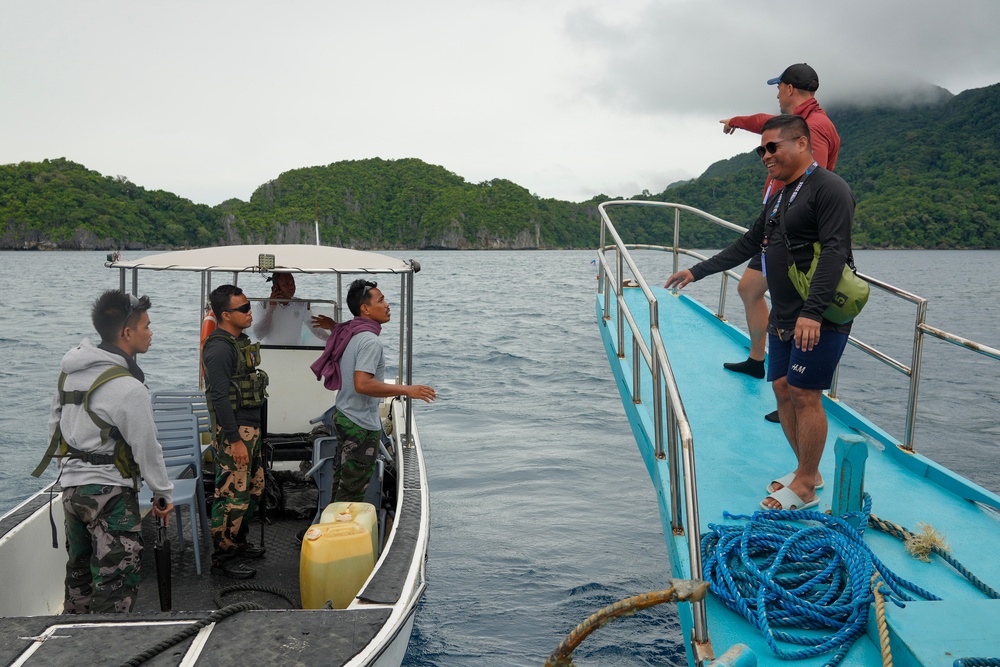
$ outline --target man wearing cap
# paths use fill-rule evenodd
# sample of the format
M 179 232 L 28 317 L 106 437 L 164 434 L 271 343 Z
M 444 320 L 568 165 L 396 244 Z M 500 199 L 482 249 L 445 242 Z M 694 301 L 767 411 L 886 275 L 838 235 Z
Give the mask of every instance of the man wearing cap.
M 834 125 L 814 97 L 819 85 L 818 75 L 810 65 L 802 63 L 789 66 L 780 76 L 767 81 L 767 85 L 777 85 L 777 97 L 781 113 L 801 116 L 807 122 L 811 135 L 813 159 L 822 167 L 834 171 L 840 147 L 840 138 Z M 751 259 L 739 283 L 738 292 L 744 304 L 751 344 L 749 358 L 742 362 L 724 363 L 726 369 L 763 379 L 765 375 L 764 358 L 768 310 L 764 297 L 767 287 L 766 281 L 761 271 L 761 260 L 759 254 Z M 761 134 L 765 123 L 774 116 L 761 113 L 748 116 L 737 116 L 722 120 L 724 134 L 732 134 L 737 128 Z M 778 192 L 785 184 L 768 175 L 765 181 L 763 201 Z M 765 416 L 769 421 L 778 422 L 777 410 Z

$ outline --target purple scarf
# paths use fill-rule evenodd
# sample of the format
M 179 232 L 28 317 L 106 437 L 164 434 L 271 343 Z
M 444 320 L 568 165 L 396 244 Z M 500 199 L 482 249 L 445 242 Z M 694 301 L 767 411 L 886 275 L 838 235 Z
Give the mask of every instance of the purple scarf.
M 310 367 L 318 380 L 325 376 L 324 386 L 330 390 L 340 390 L 342 383 L 340 364 L 340 360 L 351 339 L 358 333 L 367 331 L 379 335 L 381 331 L 381 325 L 373 320 L 368 318 L 357 316 L 351 320 L 336 326 L 328 339 L 323 353 Z

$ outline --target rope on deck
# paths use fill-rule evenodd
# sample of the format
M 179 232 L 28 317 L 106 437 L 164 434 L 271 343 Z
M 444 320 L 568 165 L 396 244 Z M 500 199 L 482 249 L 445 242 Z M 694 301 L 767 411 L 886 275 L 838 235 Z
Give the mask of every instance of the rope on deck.
M 911 545 L 919 542 L 927 552 L 932 552 L 936 554 L 961 574 L 973 585 L 992 599 L 1000 599 L 1000 593 L 981 580 L 951 555 L 941 540 L 937 539 L 928 540 L 897 524 L 881 519 L 874 515 L 870 515 L 868 524 L 886 534 L 893 535 L 907 544 L 908 551 L 925 561 L 930 560 L 920 550 L 915 548 L 911 549 Z M 931 532 L 930 529 L 925 528 L 925 532 Z
M 790 660 L 835 653 L 826 665 L 833 667 L 841 662 L 857 638 L 864 632 L 874 597 L 871 580 L 876 573 L 881 577 L 885 597 L 900 606 L 914 595 L 932 601 L 940 598 L 891 572 L 863 542 L 863 528 L 855 529 L 846 519 L 861 517 L 861 527 L 867 526 L 872 498 L 866 494 L 862 511 L 838 517 L 807 510 L 757 511 L 752 516 L 724 514 L 725 518 L 749 520 L 743 525 L 711 525 L 702 539 L 705 578 L 713 591 L 726 606 L 743 616 L 761 631 L 769 647 L 779 658 Z M 804 520 L 819 524 L 798 527 L 783 522 Z M 827 631 L 823 633 L 793 633 L 778 628 Z M 793 644 L 804 648 L 787 648 L 781 645 Z
M 890 640 L 887 623 L 885 615 L 885 596 L 879 584 L 879 577 L 876 572 L 872 577 L 871 582 L 875 603 L 876 619 L 881 655 L 882 655 L 883 667 L 893 667 L 893 663 L 890 644 Z
M 291 609 L 299 608 L 290 594 L 278 588 L 264 585 L 248 583 L 239 583 L 224 588 L 218 592 L 214 600 L 217 607 L 221 609 L 225 606 L 222 601 L 223 596 L 236 592 L 257 592 L 268 593 L 282 598 L 289 603 Z
M 138 654 L 122 665 L 122 667 L 136 667 L 175 645 L 182 642 L 191 637 L 197 635 L 200 630 L 208 625 L 218 622 L 237 613 L 249 610 L 263 610 L 263 607 L 254 603 L 239 603 L 224 607 L 199 620 L 168 638 Z
M 544 663 L 544 667 L 568 667 L 572 664 L 572 653 L 587 636 L 616 618 L 634 613 L 640 610 L 664 603 L 672 603 L 682 601 L 696 601 L 704 599 L 709 586 L 703 581 L 674 580 L 670 588 L 659 591 L 644 593 L 621 600 L 600 610 L 583 621 L 566 637 Z

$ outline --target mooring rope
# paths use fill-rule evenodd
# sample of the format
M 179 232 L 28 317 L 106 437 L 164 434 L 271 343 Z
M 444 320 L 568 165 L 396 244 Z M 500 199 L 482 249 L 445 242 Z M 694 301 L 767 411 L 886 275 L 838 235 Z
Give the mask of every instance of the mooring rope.
M 544 667 L 567 667 L 572 664 L 572 652 L 588 635 L 616 618 L 663 603 L 672 603 L 682 601 L 696 601 L 704 598 L 709 587 L 704 581 L 674 580 L 671 587 L 660 591 L 644 593 L 621 600 L 600 610 L 579 624 L 560 644 L 544 663 Z
M 881 655 L 882 655 L 883 667 L 893 667 L 893 662 L 892 658 L 888 628 L 885 613 L 885 598 L 879 582 L 879 575 L 876 573 L 872 575 L 871 584 L 875 602 L 876 622 L 878 633 Z
M 289 603 L 290 608 L 297 609 L 297 603 L 290 594 L 278 588 L 264 585 L 248 583 L 238 583 L 219 590 L 214 600 L 217 607 L 221 609 L 225 606 L 222 601 L 222 598 L 235 592 L 257 592 L 268 593 L 282 598 Z
M 875 555 L 863 540 L 863 527 L 867 525 L 872 499 L 866 494 L 862 511 L 836 518 L 816 511 L 757 511 L 752 516 L 724 514 L 725 518 L 749 520 L 743 525 L 711 525 L 702 539 L 705 578 L 712 590 L 726 606 L 747 618 L 761 632 L 772 651 L 782 659 L 798 659 L 833 652 L 834 656 L 827 664 L 833 666 L 843 660 L 854 641 L 864 632 L 874 595 L 871 581 L 876 572 L 881 579 L 885 597 L 897 605 L 913 599 L 910 594 L 929 600 L 940 598 L 891 572 Z M 799 634 L 779 629 L 827 630 L 825 634 Z M 784 522 L 804 520 L 819 524 L 802 527 Z M 847 520 L 859 518 L 861 529 L 855 529 Z M 802 648 L 785 648 L 789 644 Z
M 941 598 L 892 572 L 863 541 L 867 525 L 903 540 L 913 556 L 924 559 L 933 551 L 989 597 L 1000 600 L 1000 595 L 951 556 L 943 542 L 929 527 L 923 537 L 871 514 L 872 498 L 865 493 L 862 510 L 837 517 L 810 510 L 759 511 L 750 516 L 724 513 L 725 518 L 747 521 L 740 525 L 710 524 L 701 541 L 705 582 L 676 580 L 673 587 L 624 599 L 599 611 L 577 626 L 550 656 L 543 667 L 568 667 L 572 652 L 589 634 L 614 619 L 660 603 L 701 600 L 707 587 L 728 607 L 743 616 L 761 632 L 770 649 L 781 659 L 791 660 L 833 653 L 825 666 L 834 667 L 844 659 L 856 639 L 863 634 L 873 605 L 884 667 L 893 667 L 885 609 L 885 599 L 901 607 L 916 596 L 928 601 Z M 955 660 L 954 667 L 1000 667 L 1000 659 L 992 657 L 968 657 Z M 828 631 L 797 634 L 776 628 Z M 808 520 L 816 525 L 789 524 Z M 787 649 L 778 643 L 803 647 Z M 699 584 L 701 589 L 680 588 Z
M 200 630 L 208 625 L 221 621 L 228 617 L 241 612 L 251 610 L 263 610 L 262 606 L 252 603 L 240 603 L 225 607 L 213 612 L 208 616 L 193 623 L 172 636 L 141 652 L 128 661 L 123 663 L 122 667 L 136 667 L 175 645 L 182 642 L 191 637 L 197 635 Z
M 197 634 L 203 628 L 212 623 L 216 623 L 240 612 L 252 610 L 265 610 L 265 607 L 257 603 L 245 602 L 223 606 L 222 599 L 225 595 L 241 591 L 261 592 L 268 593 L 284 598 L 294 609 L 297 605 L 289 594 L 277 588 L 245 583 L 230 586 L 220 590 L 215 600 L 218 610 L 213 612 L 206 617 L 195 621 L 190 625 L 184 627 L 173 635 L 138 654 L 122 665 L 122 667 L 136 667 L 175 645 Z
M 1000 593 L 981 580 L 950 554 L 947 548 L 938 540 L 928 540 L 923 543 L 926 551 L 935 553 L 950 565 L 971 583 L 989 597 L 993 599 L 1000 599 Z M 869 516 L 869 525 L 887 534 L 892 535 L 910 545 L 920 540 L 922 537 L 897 524 L 881 519 L 873 514 Z M 930 559 L 916 551 L 915 556 L 926 561 Z

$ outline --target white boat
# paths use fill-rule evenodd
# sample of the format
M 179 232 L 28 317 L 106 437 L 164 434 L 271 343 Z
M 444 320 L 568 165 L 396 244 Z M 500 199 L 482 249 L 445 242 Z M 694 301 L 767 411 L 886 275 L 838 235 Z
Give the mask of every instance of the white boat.
M 380 523 L 375 567 L 345 608 L 299 609 L 299 600 L 311 591 L 300 590 L 299 576 L 301 535 L 319 515 L 303 519 L 275 517 L 263 531 L 268 557 L 253 563 L 259 574 L 246 584 L 276 589 L 286 598 L 264 591 L 227 590 L 236 582 L 210 574 L 207 565 L 211 545 L 200 539 L 202 574 L 197 574 L 194 543 L 200 519 L 185 512 L 183 549 L 179 543 L 173 516 L 168 533 L 173 543 L 171 611 L 160 611 L 152 550 L 155 529 L 150 515 L 144 520 L 145 548 L 137 610 L 127 615 L 61 616 L 66 558 L 60 490 L 54 485 L 37 493 L 0 518 L 0 665 L 60 665 L 91 662 L 99 655 L 103 664 L 122 664 L 140 656 L 160 665 L 294 664 L 395 667 L 403 663 L 417 607 L 426 587 L 425 565 L 429 531 L 429 499 L 421 445 L 409 399 L 384 400 L 381 412 L 388 427 L 378 471 Z M 216 286 L 270 270 L 329 277 L 327 298 L 309 304 L 340 317 L 347 284 L 356 277 L 368 277 L 389 285 L 398 279 L 400 300 L 392 325 L 399 327 L 397 383 L 411 384 L 414 276 L 419 264 L 369 252 L 309 245 L 244 245 L 169 252 L 130 261 L 111 256 L 106 266 L 119 271 L 121 290 L 142 295 L 139 274 L 146 271 L 197 272 L 201 277 L 200 294 L 191 294 L 192 323 L 200 321 L 208 293 Z M 316 381 L 308 367 L 322 352 L 323 342 L 318 339 L 298 345 L 262 347 L 262 367 L 270 376 L 264 434 L 275 446 L 275 459 L 294 469 L 311 468 L 318 485 L 329 484 L 335 439 L 313 434 L 314 423 L 334 402 L 334 395 Z M 193 396 L 194 412 L 198 412 L 198 371 L 193 367 L 191 386 L 176 388 Z M 230 594 L 270 608 L 248 609 L 249 604 L 231 604 Z M 59 548 L 52 548 L 54 524 Z

